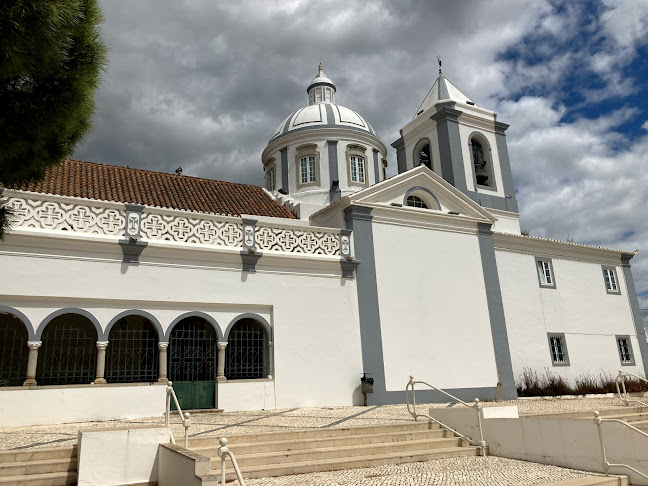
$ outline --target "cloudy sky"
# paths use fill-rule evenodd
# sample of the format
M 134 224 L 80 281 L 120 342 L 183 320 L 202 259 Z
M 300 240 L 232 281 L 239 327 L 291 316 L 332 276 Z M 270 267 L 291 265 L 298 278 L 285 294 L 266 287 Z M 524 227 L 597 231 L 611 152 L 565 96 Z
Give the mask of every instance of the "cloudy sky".
M 389 148 L 390 173 L 395 173 L 396 157 L 389 144 L 398 138 L 398 129 L 412 118 L 437 75 L 436 55 L 442 56 L 444 75 L 478 104 L 498 113 L 498 119 L 512 125 L 507 136 L 523 227 L 533 235 L 641 251 L 633 260 L 633 271 L 642 306 L 648 308 L 648 101 L 648 0 L 551 1 L 543 0 L 452 1 L 367 0 L 268 1 L 103 0 L 104 37 L 110 49 L 110 63 L 98 94 L 94 128 L 74 154 L 74 158 L 169 172 L 182 165 L 185 174 L 262 185 L 263 175 L 260 155 L 275 127 L 289 114 L 307 103 L 305 88 L 316 74 L 319 61 L 338 88 L 336 101 L 363 114 Z

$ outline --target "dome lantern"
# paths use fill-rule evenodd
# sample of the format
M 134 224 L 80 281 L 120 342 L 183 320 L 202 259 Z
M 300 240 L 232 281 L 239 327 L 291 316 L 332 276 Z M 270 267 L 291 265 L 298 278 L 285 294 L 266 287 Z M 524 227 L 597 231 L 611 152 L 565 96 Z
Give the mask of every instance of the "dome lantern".
M 318 74 L 308 86 L 307 91 L 309 98 L 309 105 L 324 103 L 335 103 L 335 98 L 336 88 L 332 81 L 324 74 L 322 62 L 318 67 Z

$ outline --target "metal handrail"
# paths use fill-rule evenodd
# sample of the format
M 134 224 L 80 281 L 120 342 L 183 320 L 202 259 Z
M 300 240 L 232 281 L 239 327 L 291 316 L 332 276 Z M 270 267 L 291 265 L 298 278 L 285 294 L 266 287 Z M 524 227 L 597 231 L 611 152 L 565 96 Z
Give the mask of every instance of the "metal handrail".
M 225 463 L 225 458 L 227 455 L 230 459 L 234 468 L 240 486 L 246 486 L 236 460 L 233 453 L 229 449 L 226 445 L 228 441 L 225 437 L 220 437 L 219 442 L 220 446 L 218 450 L 218 455 L 221 459 L 221 486 L 225 486 L 226 482 Z
M 443 428 L 451 432 L 468 441 L 471 445 L 479 447 L 481 456 L 486 456 L 486 443 L 483 438 L 482 419 L 482 405 L 476 397 L 473 404 L 469 404 L 454 396 L 424 381 L 414 381 L 414 377 L 411 375 L 409 381 L 406 386 L 406 401 L 408 411 L 417 421 L 419 417 L 424 417 L 436 423 Z M 456 402 L 466 407 L 475 409 L 477 413 L 478 427 L 480 437 L 480 441 L 475 441 L 471 438 L 462 434 L 453 428 L 426 414 L 418 414 L 416 411 L 415 391 L 414 384 L 424 384 L 432 389 L 442 393 Z M 410 400 L 409 396 L 410 386 L 412 395 L 412 408 L 410 408 Z
M 648 404 L 639 400 L 630 400 L 628 397 L 628 393 L 625 385 L 626 377 L 632 377 L 648 383 L 648 380 L 640 376 L 630 373 L 619 370 L 616 380 L 616 384 L 617 392 L 619 397 L 625 405 L 625 406 L 629 406 L 629 402 L 638 403 L 644 406 L 648 407 Z M 619 384 L 620 383 L 624 393 L 621 392 Z
M 184 435 L 184 445 L 185 449 L 188 449 L 188 443 L 189 437 L 188 430 L 191 424 L 189 412 L 183 413 L 178 401 L 177 397 L 172 387 L 172 382 L 168 380 L 166 394 L 165 424 L 165 425 L 169 430 L 171 442 L 175 445 L 176 443 L 173 433 L 169 427 L 170 417 L 171 396 L 173 399 L 185 430 Z
M 605 448 L 603 438 L 602 430 L 601 426 L 602 422 L 616 422 L 620 423 L 634 431 L 648 438 L 648 434 L 627 423 L 626 421 L 618 419 L 601 418 L 599 411 L 594 411 L 594 421 L 597 427 L 603 462 L 602 465 L 606 475 L 609 476 L 609 469 L 612 467 L 618 467 L 630 470 L 648 480 L 648 475 L 626 464 L 616 464 L 608 462 Z

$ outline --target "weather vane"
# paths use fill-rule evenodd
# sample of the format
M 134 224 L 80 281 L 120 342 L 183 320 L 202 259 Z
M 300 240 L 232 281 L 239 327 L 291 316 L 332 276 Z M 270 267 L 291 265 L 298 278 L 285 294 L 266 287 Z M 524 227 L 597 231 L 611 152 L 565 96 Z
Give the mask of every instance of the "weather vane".
M 439 67 L 439 75 L 442 75 L 442 71 L 441 66 L 442 68 L 442 61 L 440 55 L 437 55 L 437 59 Z

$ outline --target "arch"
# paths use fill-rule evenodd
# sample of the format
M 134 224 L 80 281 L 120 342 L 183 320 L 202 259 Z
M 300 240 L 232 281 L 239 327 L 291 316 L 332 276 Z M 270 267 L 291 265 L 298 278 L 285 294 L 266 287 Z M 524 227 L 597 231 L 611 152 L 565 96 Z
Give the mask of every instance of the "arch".
M 413 167 L 416 167 L 421 164 L 420 157 L 420 153 L 427 144 L 428 147 L 429 165 L 429 169 L 434 171 L 434 167 L 431 150 L 432 146 L 430 141 L 428 137 L 424 137 L 419 139 L 414 147 L 412 154 Z
M 225 376 L 228 380 L 249 379 L 264 379 L 270 375 L 271 363 L 269 346 L 270 336 L 265 322 L 259 320 L 259 316 L 251 317 L 240 317 L 233 321 L 233 325 L 228 330 L 228 344 L 225 350 Z
M 150 313 L 135 310 L 120 313 L 107 328 L 105 340 L 109 343 L 106 352 L 105 372 L 104 376 L 108 383 L 117 383 L 156 382 L 159 376 L 159 351 L 160 329 L 152 319 Z
M 171 323 L 167 329 L 165 334 L 163 338 L 160 338 L 160 342 L 168 342 L 170 336 L 173 329 L 179 322 L 188 317 L 198 317 L 202 318 L 211 324 L 215 331 L 217 338 L 218 342 L 224 341 L 222 332 L 220 326 L 216 320 L 211 316 L 203 312 L 199 311 L 189 311 L 175 318 Z
M 474 131 L 468 135 L 468 146 L 471 163 L 471 168 L 473 176 L 473 181 L 475 186 L 479 186 L 482 188 L 488 188 L 496 191 L 496 183 L 494 169 L 494 163 L 491 145 L 487 137 L 482 132 Z M 483 151 L 487 152 L 485 169 L 488 176 L 487 184 L 478 184 L 476 176 L 475 165 L 473 161 L 473 138 L 482 146 Z
M 230 332 L 233 326 L 239 321 L 243 319 L 253 319 L 259 322 L 265 329 L 269 341 L 272 342 L 273 338 L 272 328 L 267 320 L 257 314 L 253 313 L 243 313 L 233 319 L 228 325 L 224 335 L 224 341 L 227 341 Z
M 432 209 L 441 210 L 441 206 L 437 197 L 428 189 L 420 186 L 416 186 L 408 190 L 404 196 L 403 201 L 403 206 L 407 206 L 407 200 L 410 195 L 415 195 L 421 198 L 427 205 L 428 209 Z M 436 208 L 434 207 L 436 204 Z
M 26 315 L 20 311 L 14 308 L 4 305 L 0 305 L 0 314 L 6 313 L 11 314 L 15 317 L 21 320 L 27 331 L 29 341 L 36 341 L 36 332 L 34 326 Z
M 94 315 L 85 309 L 77 308 L 64 308 L 53 312 L 46 317 L 41 323 L 35 333 L 34 340 L 41 340 L 43 331 L 48 324 L 55 318 L 65 314 L 77 314 L 87 318 L 94 326 L 96 330 L 98 339 L 103 335 L 103 331 L 99 322 Z
M 27 368 L 29 331 L 24 322 L 13 313 L 3 311 L 0 315 L 0 387 L 5 386 L 18 386 L 22 385 L 26 377 Z
M 143 317 L 147 319 L 152 323 L 156 330 L 158 335 L 158 339 L 162 342 L 164 342 L 165 334 L 163 329 L 158 319 L 148 312 L 142 310 L 136 309 L 132 309 L 121 312 L 112 319 L 107 326 L 105 330 L 101 336 L 100 340 L 104 341 L 108 341 L 109 334 L 112 328 L 121 318 L 126 317 L 130 315 L 135 315 Z

